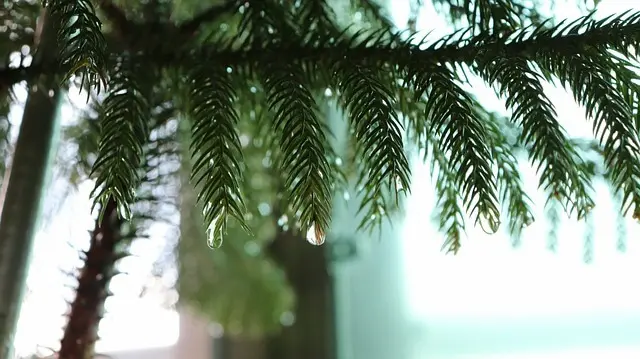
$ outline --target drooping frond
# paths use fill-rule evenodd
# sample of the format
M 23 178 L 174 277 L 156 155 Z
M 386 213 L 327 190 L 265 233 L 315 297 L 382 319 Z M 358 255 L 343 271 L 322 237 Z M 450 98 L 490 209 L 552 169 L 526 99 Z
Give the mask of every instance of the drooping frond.
M 226 15 L 227 33 L 214 39 L 199 39 L 178 48 L 157 45 L 156 38 L 132 52 L 132 60 L 152 68 L 192 74 L 194 64 L 202 64 L 198 82 L 215 76 L 216 82 L 190 97 L 193 108 L 206 108 L 207 123 L 198 128 L 198 138 L 209 141 L 224 135 L 230 146 L 209 147 L 206 156 L 231 158 L 217 176 L 199 174 L 204 197 L 218 195 L 220 176 L 228 176 L 224 189 L 238 206 L 237 215 L 241 219 L 241 191 L 237 189 L 242 169 L 237 135 L 229 131 L 239 125 L 225 124 L 225 134 L 219 134 L 217 120 L 211 121 L 213 113 L 231 114 L 235 105 L 229 98 L 239 98 L 254 90 L 260 92 L 262 118 L 274 125 L 267 141 L 275 137 L 274 146 L 264 149 L 282 159 L 275 171 L 288 179 L 282 189 L 297 212 L 302 213 L 302 229 L 330 222 L 328 194 L 335 189 L 336 179 L 329 167 L 334 150 L 324 138 L 330 136 L 316 110 L 321 99 L 313 96 L 330 89 L 349 118 L 359 169 L 358 177 L 364 194 L 365 226 L 373 225 L 394 204 L 391 198 L 397 188 L 409 190 L 409 170 L 403 146 L 404 124 L 414 133 L 413 139 L 424 149 L 435 145 L 448 162 L 448 176 L 456 177 L 454 183 L 440 188 L 456 188 L 462 208 L 491 233 L 498 227 L 501 207 L 508 211 L 511 233 L 517 233 L 529 222 L 530 212 L 517 175 L 515 151 L 506 141 L 499 125 L 478 112 L 462 70 L 476 74 L 500 93 L 512 115 L 508 123 L 519 134 L 518 145 L 539 168 L 540 186 L 572 212 L 583 218 L 592 206 L 590 176 L 584 171 L 585 161 L 564 132 L 549 98 L 542 89 L 546 82 L 559 80 L 572 92 L 594 122 L 594 133 L 601 138 L 605 162 L 613 185 L 623 196 L 625 209 L 633 205 L 640 209 L 640 192 L 636 191 L 640 167 L 634 154 L 639 148 L 637 114 L 640 100 L 637 71 L 630 59 L 636 56 L 639 44 L 640 14 L 627 14 L 596 21 L 588 16 L 569 23 L 543 23 L 537 10 L 525 9 L 520 2 L 473 0 L 435 1 L 458 11 L 457 20 L 464 19 L 467 28 L 442 39 L 415 41 L 416 33 L 398 33 L 378 1 L 352 0 L 345 7 L 358 10 L 363 20 L 346 29 L 336 6 L 328 1 L 301 1 L 299 5 L 272 0 L 231 1 Z M 11 78 L 12 83 L 31 77 L 39 67 L 2 70 L 1 78 Z M 59 1 L 50 0 L 50 8 L 60 5 L 58 14 L 77 12 L 82 0 L 65 7 Z M 170 23 L 162 34 L 169 37 L 165 42 L 192 40 L 185 36 L 174 38 L 176 27 Z M 403 96 L 421 104 L 419 110 L 397 101 Z M 64 44 L 82 38 L 67 32 Z M 214 91 L 232 86 L 235 93 L 220 92 L 216 95 Z M 83 51 L 89 59 L 99 58 L 97 52 Z M 218 162 L 202 161 L 208 166 L 223 166 Z M 221 217 L 213 211 L 207 221 Z M 246 120 L 234 114 L 236 122 Z
M 535 162 L 540 173 L 540 187 L 549 192 L 556 198 L 561 199 L 569 213 L 577 210 L 579 219 L 594 205 L 586 189 L 590 187 L 589 182 L 585 182 L 581 175 L 576 158 L 578 154 L 568 143 L 564 131 L 558 122 L 555 108 L 543 90 L 542 76 L 533 70 L 525 58 L 501 57 L 493 55 L 490 62 L 485 62 L 480 59 L 476 62 L 478 71 L 485 80 L 496 87 L 496 91 L 506 98 L 506 105 L 513 110 L 512 119 L 517 122 L 523 130 L 521 135 L 524 142 L 531 146 L 530 158 Z
M 436 139 L 429 134 L 430 151 L 425 153 L 431 155 L 431 176 L 434 177 L 434 172 L 437 171 L 437 175 L 434 179 L 436 184 L 437 205 L 436 218 L 440 230 L 444 232 L 445 236 L 443 246 L 448 252 L 457 253 L 461 246 L 461 241 L 462 237 L 465 232 L 465 215 L 464 210 L 461 205 L 463 199 L 459 190 L 459 185 L 456 176 L 456 168 L 452 166 L 450 160 L 443 151 L 438 148 Z M 426 155 L 424 159 L 428 159 Z
M 113 75 L 110 84 L 110 90 L 102 105 L 103 114 L 100 123 L 100 139 L 97 159 L 93 165 L 91 176 L 96 175 L 96 186 L 92 194 L 97 203 L 101 203 L 101 208 L 105 208 L 108 201 L 113 198 L 118 205 L 120 215 L 127 219 L 131 217 L 129 205 L 133 203 L 135 198 L 135 191 L 138 186 L 140 178 L 139 172 L 142 157 L 144 153 L 143 147 L 148 140 L 148 122 L 150 111 L 146 92 L 142 90 L 137 78 L 141 70 L 132 65 L 129 58 L 124 57 L 119 59 L 120 67 Z
M 106 42 L 101 29 L 101 23 L 95 14 L 95 10 L 90 0 L 44 0 L 44 4 L 48 8 L 49 13 L 56 25 L 61 67 L 67 70 L 67 77 L 79 73 L 82 77 L 81 84 L 95 89 L 99 92 L 101 87 L 104 87 L 106 79 Z
M 588 115 L 594 122 L 593 126 L 594 132 L 604 147 L 604 155 L 605 163 L 612 174 L 612 182 L 617 191 L 621 191 L 624 195 L 621 209 L 625 215 L 633 205 L 634 217 L 640 217 L 640 160 L 637 155 L 640 148 L 638 136 L 638 130 L 632 116 L 633 110 L 630 105 L 615 87 L 615 78 L 611 75 L 610 68 L 602 67 L 603 59 L 601 54 L 582 53 L 581 56 L 566 56 L 560 57 L 543 54 L 540 63 L 544 71 L 551 76 L 557 76 L 565 86 L 571 89 L 577 102 L 585 107 Z
M 491 145 L 491 149 L 492 155 L 495 160 L 497 169 L 496 176 L 500 202 L 502 203 L 507 218 L 509 234 L 516 243 L 520 237 L 522 230 L 534 222 L 534 217 L 532 210 L 532 201 L 524 189 L 516 155 L 519 153 L 510 142 L 508 138 L 509 134 L 508 127 L 505 128 L 504 123 L 505 119 L 498 118 L 495 114 L 486 113 L 477 104 L 474 108 L 477 118 L 483 118 L 487 128 L 487 133 L 488 141 Z M 514 137 L 512 142 L 516 142 Z
M 275 55 L 272 61 L 262 74 L 266 91 L 269 108 L 273 113 L 273 127 L 280 135 L 281 166 L 285 173 L 284 191 L 288 194 L 292 213 L 297 214 L 304 233 L 312 229 L 314 241 L 321 245 L 329 228 L 333 195 L 330 185 L 333 177 L 327 158 L 327 143 L 324 125 L 318 120 L 318 108 L 306 82 L 301 68 L 280 62 Z
M 404 151 L 403 134 L 404 130 L 395 110 L 391 91 L 379 76 L 380 69 L 368 64 L 359 64 L 346 61 L 334 62 L 334 85 L 339 91 L 339 100 L 348 112 L 355 141 L 355 154 L 360 165 L 358 190 L 364 192 L 360 210 L 366 216 L 359 227 L 368 227 L 381 224 L 381 220 L 386 217 L 385 213 L 392 205 L 385 202 L 390 192 L 397 202 L 399 192 L 410 188 L 410 168 Z
M 488 145 L 487 130 L 481 119 L 477 117 L 473 110 L 473 102 L 471 97 L 459 87 L 452 72 L 445 67 L 432 64 L 420 65 L 413 63 L 407 70 L 409 77 L 413 79 L 417 98 L 425 97 L 425 115 L 430 121 L 427 129 L 438 141 L 441 151 L 451 154 L 450 160 L 456 169 L 455 176 L 457 183 L 462 190 L 462 196 L 469 212 L 474 218 L 477 224 L 480 223 L 485 231 L 492 233 L 496 232 L 500 222 L 495 183 L 492 167 L 494 162 Z
M 210 247 L 220 246 L 227 229 L 227 218 L 233 218 L 244 225 L 244 202 L 240 191 L 241 175 L 242 151 L 236 127 L 238 116 L 234 105 L 235 93 L 230 73 L 222 68 L 215 72 L 204 66 L 195 66 L 188 78 L 190 89 L 190 115 L 193 120 L 191 149 L 194 160 L 192 175 L 195 185 L 200 191 L 198 199 L 204 210 L 204 219 L 208 226 Z

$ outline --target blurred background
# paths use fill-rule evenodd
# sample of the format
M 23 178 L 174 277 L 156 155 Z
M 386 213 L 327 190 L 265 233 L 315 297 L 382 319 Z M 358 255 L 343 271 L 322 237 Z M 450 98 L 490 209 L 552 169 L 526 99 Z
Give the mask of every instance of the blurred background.
M 611 195 L 601 184 L 593 222 L 584 224 L 537 209 L 537 221 L 526 229 L 520 243 L 512 243 L 506 234 L 487 235 L 479 228 L 469 228 L 460 253 L 455 256 L 441 252 L 442 238 L 432 220 L 436 203 L 429 168 L 415 152 L 412 192 L 393 226 L 386 224 L 381 233 L 370 235 L 356 232 L 354 197 L 349 193 L 337 194 L 331 231 L 324 246 L 314 247 L 300 238 L 289 238 L 276 228 L 286 227 L 286 220 L 257 195 L 254 205 L 265 218 L 262 241 L 229 236 L 221 249 L 209 249 L 203 235 L 178 244 L 180 234 L 190 233 L 184 217 L 189 215 L 188 196 L 160 208 L 162 220 L 148 225 L 144 237 L 131 242 L 131 256 L 121 261 L 110 288 L 114 295 L 107 300 L 96 351 L 117 359 L 263 359 L 302 359 L 291 353 L 305 353 L 298 345 L 318 348 L 310 359 L 364 359 L 545 358 L 549 359 L 640 358 L 640 291 L 636 287 L 635 274 L 640 272 L 640 226 L 632 219 L 617 219 Z M 94 184 L 80 181 L 70 186 L 68 177 L 57 174 L 49 190 L 45 205 L 46 216 L 36 240 L 16 342 L 18 356 L 49 355 L 58 346 L 75 283 L 71 275 L 82 263 L 77 253 L 88 248 L 87 232 L 94 227 L 89 194 Z M 564 125 L 573 136 L 591 132 L 582 112 L 565 91 L 549 87 Z M 72 130 L 85 111 L 86 98 L 71 91 L 58 112 L 65 127 Z M 451 32 L 447 24 L 427 0 L 416 25 L 420 30 L 435 29 L 435 35 Z M 598 18 L 640 6 L 626 0 L 604 0 L 598 6 Z M 412 9 L 401 0 L 386 3 L 397 24 L 406 24 Z M 555 17 L 574 18 L 581 14 L 574 1 L 554 1 Z M 473 90 L 490 110 L 504 111 L 492 91 L 480 84 Z M 17 103 L 10 110 L 8 120 L 17 131 L 27 90 L 16 88 Z M 344 128 L 340 112 L 330 118 L 339 142 Z M 523 164 L 526 185 L 535 193 L 533 169 Z M 65 148 L 63 143 L 57 161 L 63 163 L 79 149 Z M 170 185 L 156 195 L 177 196 Z M 177 287 L 178 276 L 190 279 Z M 544 204 L 543 194 L 533 200 Z

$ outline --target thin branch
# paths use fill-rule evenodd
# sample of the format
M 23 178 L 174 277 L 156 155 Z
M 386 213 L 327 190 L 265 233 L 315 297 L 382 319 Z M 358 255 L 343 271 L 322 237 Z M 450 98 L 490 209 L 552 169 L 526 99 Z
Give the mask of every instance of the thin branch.
M 196 32 L 203 24 L 215 21 L 217 19 L 224 14 L 230 12 L 234 10 L 238 7 L 238 2 L 235 0 L 227 0 L 221 5 L 215 5 L 204 11 L 198 15 L 194 16 L 191 20 L 185 22 L 178 27 L 180 34 L 185 35 L 190 35 Z
M 165 49 L 153 50 L 143 55 L 145 60 L 155 66 L 164 67 L 178 66 L 191 62 L 195 57 L 200 61 L 211 61 L 215 59 L 216 63 L 240 65 L 252 62 L 261 62 L 271 53 L 277 53 L 289 60 L 307 60 L 316 61 L 320 60 L 349 58 L 353 61 L 368 59 L 376 59 L 380 63 L 400 63 L 408 61 L 427 62 L 472 63 L 479 55 L 501 53 L 509 57 L 522 57 L 527 58 L 541 51 L 549 51 L 567 56 L 585 51 L 595 44 L 607 44 L 616 49 L 620 49 L 619 39 L 626 38 L 640 30 L 640 12 L 636 18 L 623 24 L 606 24 L 602 26 L 595 26 L 587 21 L 590 27 L 581 33 L 556 34 L 556 30 L 532 36 L 523 36 L 513 41 L 514 34 L 520 34 L 520 31 L 502 34 L 494 38 L 487 38 L 483 41 L 457 40 L 451 36 L 443 46 L 442 41 L 436 46 L 424 48 L 419 46 L 399 47 L 390 46 L 382 40 L 378 43 L 371 44 L 367 39 L 355 42 L 348 38 L 337 42 L 319 45 L 311 43 L 296 46 L 278 44 L 270 45 L 268 52 L 262 47 L 248 47 L 237 49 L 221 49 L 219 45 L 203 48 L 197 51 L 173 51 L 169 52 Z M 55 74 L 60 73 L 64 74 L 64 70 L 53 64 L 38 64 L 27 67 L 17 68 L 0 68 L 0 82 L 7 87 L 43 73 Z

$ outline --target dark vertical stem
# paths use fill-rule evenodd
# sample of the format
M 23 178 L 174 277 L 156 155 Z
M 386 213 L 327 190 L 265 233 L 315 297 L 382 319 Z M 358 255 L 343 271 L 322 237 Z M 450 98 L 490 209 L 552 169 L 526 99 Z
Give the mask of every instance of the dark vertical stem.
M 326 248 L 310 245 L 302 236 L 280 231 L 269 248 L 269 252 L 273 258 L 284 270 L 296 296 L 295 319 L 293 325 L 283 327 L 281 332 L 267 337 L 256 339 L 229 336 L 216 340 L 214 347 L 223 347 L 213 355 L 215 359 L 337 359 L 337 351 L 335 343 L 336 324 L 334 314 L 334 302 L 333 282 L 328 272 Z
M 2 211 L 0 218 L 0 359 L 12 359 L 13 337 L 16 329 L 18 316 L 25 287 L 28 264 L 39 219 L 43 193 L 49 175 L 52 157 L 59 129 L 57 108 L 60 97 L 56 79 L 49 76 L 42 76 L 37 82 L 29 84 L 30 88 L 10 170 L 4 175 L 9 177 L 3 190 Z M 33 62 L 47 62 L 51 56 L 55 56 L 55 35 L 48 25 L 43 27 L 44 34 L 37 34 L 41 39 Z
M 58 357 L 60 359 L 85 359 L 92 356 L 95 342 L 98 340 L 97 331 L 103 312 L 104 303 L 108 295 L 108 288 L 109 282 L 114 273 L 115 262 L 122 256 L 118 252 L 118 245 L 122 239 L 121 227 L 122 223 L 117 214 L 117 205 L 112 198 L 107 204 L 101 222 L 97 221 L 91 236 L 90 248 L 85 252 L 84 265 L 78 276 L 78 285 L 75 298 L 71 304 L 67 327 L 64 332 Z
M 283 267 L 296 296 L 295 320 L 293 325 L 284 327 L 281 333 L 267 338 L 268 359 L 336 359 L 334 304 L 333 282 L 328 270 L 326 254 L 326 248 L 309 244 L 302 236 L 287 232 L 280 232 L 270 247 L 270 252 L 274 259 Z

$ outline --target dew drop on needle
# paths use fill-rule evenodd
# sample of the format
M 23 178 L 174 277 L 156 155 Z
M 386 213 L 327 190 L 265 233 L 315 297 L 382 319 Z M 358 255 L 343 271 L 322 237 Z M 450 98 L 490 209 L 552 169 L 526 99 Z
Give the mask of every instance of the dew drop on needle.
M 223 242 L 223 234 L 219 225 L 214 225 L 215 221 L 208 227 L 207 232 L 207 245 L 212 249 L 217 249 L 221 247 Z
M 317 246 L 322 245 L 325 241 L 325 235 L 324 231 L 320 228 L 316 227 L 317 226 L 313 223 L 309 229 L 308 229 L 306 237 L 307 241 L 312 244 Z
M 478 214 L 478 219 L 477 221 L 484 232 L 488 234 L 495 234 L 498 230 L 500 226 L 500 222 L 496 215 L 495 217 L 490 213 L 486 213 L 482 212 Z

